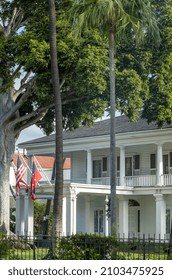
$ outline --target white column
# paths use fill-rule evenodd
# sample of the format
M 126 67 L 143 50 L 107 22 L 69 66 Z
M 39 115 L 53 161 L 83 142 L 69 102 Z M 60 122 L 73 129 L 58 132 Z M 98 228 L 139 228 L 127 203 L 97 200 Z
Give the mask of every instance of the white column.
M 162 143 L 158 143 L 157 146 L 157 174 L 156 172 L 157 180 L 157 185 L 160 186 L 162 185 L 162 176 L 161 176 L 163 173 L 163 163 L 162 148 Z
M 156 238 L 164 238 L 166 231 L 166 203 L 163 194 L 154 194 L 154 195 L 156 202 Z
M 76 232 L 76 208 L 77 196 L 75 192 L 75 189 L 73 188 L 71 188 L 70 199 L 70 234 L 75 234 Z
M 109 199 L 108 195 L 106 195 L 105 200 L 105 236 L 109 236 L 109 219 L 107 214 L 108 206 Z
M 91 150 L 87 150 L 87 184 L 91 184 L 92 172 L 92 155 Z
M 128 199 L 124 196 L 120 196 L 119 199 L 119 233 L 121 237 L 129 238 L 128 237 Z
M 24 202 L 23 197 L 19 194 L 16 198 L 16 235 L 23 235 L 24 233 Z
M 28 197 L 28 235 L 32 237 L 34 234 L 34 201 L 29 198 L 31 197 Z
M 85 195 L 85 233 L 89 233 L 88 234 L 90 233 L 90 197 L 89 195 Z
M 63 206 L 62 215 L 63 219 L 62 217 L 62 224 L 63 222 L 62 227 L 62 232 L 65 237 L 66 235 L 66 197 L 63 197 Z
M 24 207 L 23 211 L 24 219 L 24 235 L 27 236 L 33 237 L 34 231 L 34 210 L 33 203 L 35 203 L 31 200 L 30 199 L 27 194 L 24 197 Z
M 77 210 L 76 212 L 77 208 L 76 210 L 77 206 L 77 196 L 76 194 L 73 198 L 73 234 L 76 234 L 76 218 Z
M 122 146 L 120 148 L 120 186 L 124 186 L 125 184 L 125 148 L 126 147 Z
M 25 196 L 24 199 L 24 235 L 27 236 L 28 236 L 28 219 L 29 205 L 28 196 Z

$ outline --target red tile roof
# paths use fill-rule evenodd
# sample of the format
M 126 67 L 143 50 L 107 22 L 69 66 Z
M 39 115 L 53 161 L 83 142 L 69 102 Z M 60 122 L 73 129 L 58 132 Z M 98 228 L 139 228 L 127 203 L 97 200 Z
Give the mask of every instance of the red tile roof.
M 54 157 L 46 156 L 35 156 L 35 157 L 40 165 L 43 169 L 53 169 L 54 161 L 55 158 Z M 71 161 L 70 158 L 66 158 L 64 164 L 64 169 L 70 169 L 71 165 Z M 15 153 L 13 159 L 15 165 L 17 165 L 17 163 L 18 153 Z M 23 155 L 25 156 L 22 155 L 24 159 L 23 163 L 25 166 L 24 160 L 27 164 L 28 161 L 27 156 Z

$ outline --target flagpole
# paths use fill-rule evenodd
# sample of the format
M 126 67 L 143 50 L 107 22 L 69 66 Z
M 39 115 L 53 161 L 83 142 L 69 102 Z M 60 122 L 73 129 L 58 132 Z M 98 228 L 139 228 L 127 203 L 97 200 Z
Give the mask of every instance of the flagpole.
M 34 158 L 41 171 L 42 171 L 50 185 L 52 186 L 52 184 L 44 170 L 42 168 L 40 164 L 34 154 L 33 156 Z

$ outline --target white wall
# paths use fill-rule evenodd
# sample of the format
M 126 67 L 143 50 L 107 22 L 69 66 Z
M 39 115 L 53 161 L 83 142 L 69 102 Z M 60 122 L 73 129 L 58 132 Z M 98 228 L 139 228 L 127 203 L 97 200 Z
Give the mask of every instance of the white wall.
M 86 178 L 86 152 L 82 152 L 78 151 L 80 152 L 73 152 L 71 158 L 71 179 L 75 179 Z

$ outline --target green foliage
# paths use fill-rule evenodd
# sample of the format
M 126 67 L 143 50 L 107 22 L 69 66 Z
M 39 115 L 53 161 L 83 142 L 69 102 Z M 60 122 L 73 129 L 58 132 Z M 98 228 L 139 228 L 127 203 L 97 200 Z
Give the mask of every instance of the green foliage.
M 111 258 L 112 248 L 117 246 L 117 242 L 115 238 L 111 237 L 105 237 L 94 234 L 75 234 L 77 235 L 66 236 L 68 237 L 63 237 L 57 242 L 56 251 L 54 255 L 48 254 L 45 258 L 51 259 L 72 260 L 98 260 L 107 259 Z
M 0 259 L 5 258 L 8 254 L 9 246 L 8 241 L 6 235 L 2 232 L 0 232 Z
M 171 75 L 172 59 L 171 55 L 172 43 L 172 5 L 171 0 L 166 1 L 151 1 L 155 7 L 161 32 L 162 41 L 159 47 L 152 50 L 152 39 L 147 40 L 144 44 L 139 47 L 135 43 L 133 32 L 130 25 L 134 23 L 134 19 L 128 26 L 124 19 L 121 22 L 121 28 L 125 30 L 125 34 L 116 32 L 121 35 L 116 44 L 116 95 L 117 109 L 129 116 L 132 121 L 136 120 L 138 111 L 143 108 L 143 115 L 148 121 L 157 120 L 161 126 L 165 121 L 172 123 Z M 71 129 L 76 128 L 81 125 L 91 125 L 96 118 L 101 117 L 104 111 L 109 105 L 108 48 L 105 37 L 98 29 L 86 29 L 82 34 L 82 38 L 75 37 L 72 32 L 71 27 L 71 23 L 67 20 L 67 16 L 71 3 L 70 1 L 56 2 L 58 8 L 57 20 L 57 47 L 59 62 L 60 81 L 63 85 L 61 91 L 63 106 L 63 124 L 65 129 Z M 1 29 L 0 36 L 0 60 L 1 58 L 0 76 L 3 80 L 3 84 L 0 90 L 1 93 L 8 92 L 15 83 L 17 78 L 22 77 L 23 70 L 30 71 L 37 76 L 31 95 L 20 108 L 20 116 L 25 116 L 34 110 L 43 107 L 48 107 L 53 101 L 50 67 L 49 44 L 49 26 L 47 2 L 42 0 L 34 1 L 14 0 L 12 1 L 1 1 L 1 6 L 0 17 L 6 22 L 11 15 L 14 7 L 22 6 L 23 12 L 23 20 L 17 30 L 13 31 L 6 37 Z M 50 108 L 45 116 L 38 122 L 38 126 L 45 130 L 49 135 L 54 129 L 54 109 Z M 134 17 L 139 16 L 134 11 L 134 7 L 130 1 L 126 1 L 126 7 L 127 12 L 132 12 Z M 103 19 L 100 15 L 102 9 L 95 10 L 97 17 L 92 18 L 95 21 L 99 20 L 102 24 Z M 17 66 L 21 66 L 20 71 L 13 76 Z M 22 125 L 26 126 L 28 122 L 19 123 L 22 130 Z M 143 0 L 136 3 L 142 5 Z M 146 6 L 144 5 L 144 12 L 146 12 Z M 145 39 L 148 39 L 146 32 Z M 110 9 L 110 5 L 105 8 Z
M 10 208 L 10 231 L 14 233 L 15 233 L 16 223 L 16 218 L 15 214 L 16 210 L 15 208 Z
M 35 201 L 34 202 L 34 231 L 35 235 L 43 234 L 42 233 L 43 227 L 42 229 L 44 215 L 46 206 L 46 203 L 42 203 Z M 52 233 L 51 232 L 52 215 L 52 206 L 51 204 L 50 213 L 48 217 L 48 234 Z
M 148 122 L 154 121 L 158 123 L 159 126 L 161 126 L 165 123 L 172 123 L 172 62 L 172 52 L 171 54 L 172 46 L 172 1 L 168 0 L 166 1 L 162 1 L 159 3 L 158 1 L 154 1 L 159 17 L 159 24 L 161 28 L 161 35 L 162 39 L 159 48 L 152 53 L 150 74 L 149 79 L 149 84 L 150 90 L 148 98 L 144 104 L 143 117 L 148 119 Z

